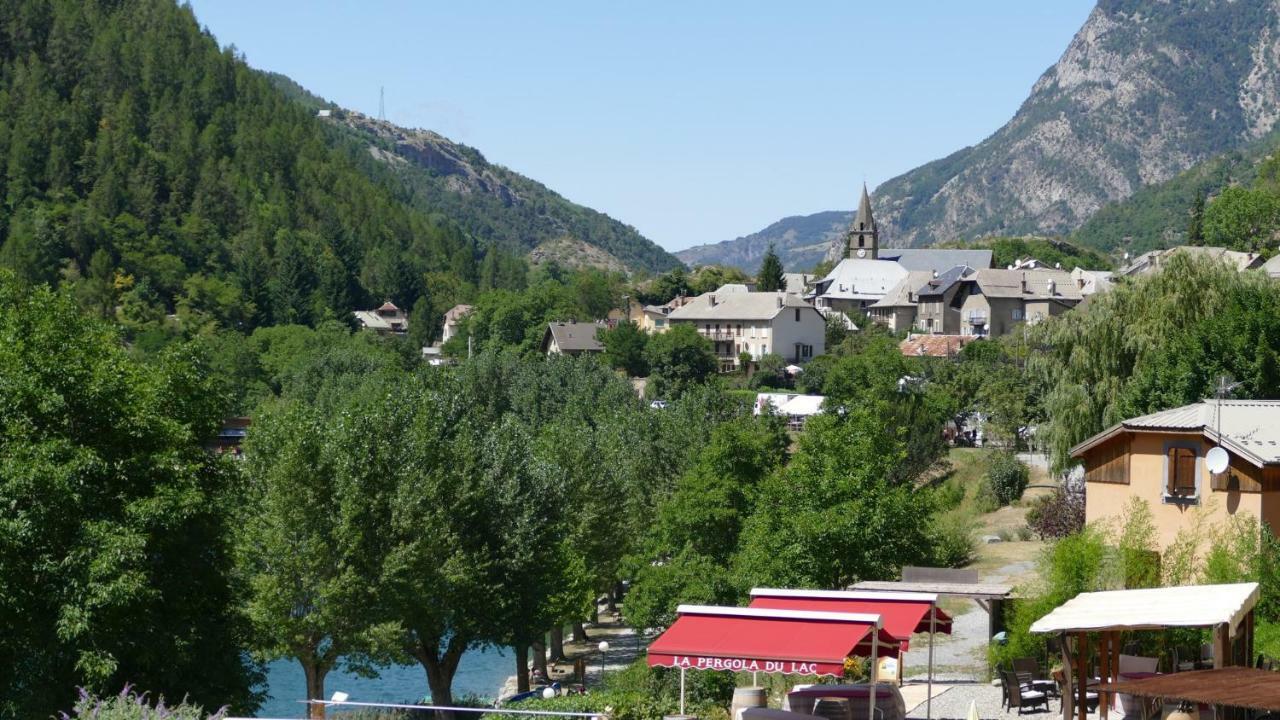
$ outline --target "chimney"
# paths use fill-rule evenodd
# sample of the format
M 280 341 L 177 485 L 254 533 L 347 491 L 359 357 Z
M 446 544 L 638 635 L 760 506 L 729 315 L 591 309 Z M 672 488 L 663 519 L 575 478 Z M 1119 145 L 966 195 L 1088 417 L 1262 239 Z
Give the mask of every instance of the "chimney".
M 708 296 L 710 306 L 714 307 L 717 303 L 716 297 L 713 293 Z
M 777 307 L 782 309 L 784 302 L 783 304 L 783 299 L 781 295 L 778 295 L 776 298 Z

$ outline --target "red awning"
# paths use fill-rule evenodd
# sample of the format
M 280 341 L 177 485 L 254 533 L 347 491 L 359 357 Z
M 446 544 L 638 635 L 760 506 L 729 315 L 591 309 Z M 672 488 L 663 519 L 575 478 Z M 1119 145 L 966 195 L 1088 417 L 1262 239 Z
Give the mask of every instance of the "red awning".
M 678 619 L 648 648 L 648 665 L 654 666 L 809 675 L 843 675 L 845 658 L 854 655 L 871 655 L 872 631 L 877 632 L 880 656 L 896 654 L 896 639 L 884 631 L 875 629 L 879 619 L 875 615 L 709 606 L 680 606 Z
M 935 613 L 935 632 L 951 634 L 951 618 L 936 607 L 936 595 L 920 593 L 860 591 L 831 591 L 757 588 L 750 591 L 753 597 L 749 607 L 849 613 L 876 614 L 881 615 L 882 627 L 901 642 L 901 649 L 905 651 L 912 633 L 930 632 L 930 610 Z

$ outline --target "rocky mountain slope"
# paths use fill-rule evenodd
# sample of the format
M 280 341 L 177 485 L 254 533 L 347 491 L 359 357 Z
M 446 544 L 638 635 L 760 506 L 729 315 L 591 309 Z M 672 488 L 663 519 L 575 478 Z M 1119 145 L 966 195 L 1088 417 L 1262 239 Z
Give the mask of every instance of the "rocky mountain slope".
M 333 109 L 330 118 L 366 141 L 373 156 L 404 172 L 420 203 L 449 217 L 479 239 L 495 242 L 525 253 L 548 241 L 567 240 L 557 246 L 562 250 L 580 244 L 599 250 L 580 259 L 567 258 L 572 265 L 597 264 L 593 259 L 605 258 L 603 266 L 616 266 L 619 261 L 628 270 L 659 272 L 678 267 L 681 262 L 630 226 L 597 211 L 571 202 L 542 184 L 486 160 L 479 151 L 428 130 L 403 128 L 353 111 Z
M 1280 0 L 1162 0 L 1101 0 L 1058 61 L 1041 76 L 1014 117 L 987 139 L 880 184 L 873 193 L 875 212 L 886 245 L 916 246 L 995 235 L 1070 233 L 1108 203 L 1124 199 L 1144 186 L 1164 182 L 1202 160 L 1246 145 L 1266 135 L 1280 118 Z M 737 252 L 721 243 L 715 253 L 696 248 L 681 254 L 712 262 Z M 796 244 L 812 243 L 813 237 L 796 237 Z
M 769 247 L 773 245 L 787 271 L 800 271 L 809 269 L 822 260 L 832 243 L 842 237 L 853 217 L 853 211 L 828 211 L 805 216 L 795 216 L 784 218 L 753 234 L 718 243 L 693 247 L 676 253 L 677 257 L 691 266 L 719 264 L 737 267 L 753 274 L 758 269 Z

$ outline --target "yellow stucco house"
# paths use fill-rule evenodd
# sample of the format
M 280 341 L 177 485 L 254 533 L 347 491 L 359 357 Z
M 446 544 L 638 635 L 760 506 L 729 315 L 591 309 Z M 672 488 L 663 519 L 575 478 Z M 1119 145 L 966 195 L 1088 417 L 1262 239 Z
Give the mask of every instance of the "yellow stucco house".
M 1169 546 L 1179 532 L 1193 523 L 1193 511 L 1202 510 L 1209 522 L 1217 524 L 1236 514 L 1247 513 L 1280 530 L 1280 401 L 1248 400 L 1210 400 L 1126 420 L 1072 448 L 1071 456 L 1083 461 L 1086 490 L 1086 522 L 1106 521 L 1122 514 L 1131 496 L 1144 499 L 1152 511 L 1161 547 Z M 1217 445 L 1225 449 L 1230 460 L 1225 472 L 1210 473 L 1205 454 Z

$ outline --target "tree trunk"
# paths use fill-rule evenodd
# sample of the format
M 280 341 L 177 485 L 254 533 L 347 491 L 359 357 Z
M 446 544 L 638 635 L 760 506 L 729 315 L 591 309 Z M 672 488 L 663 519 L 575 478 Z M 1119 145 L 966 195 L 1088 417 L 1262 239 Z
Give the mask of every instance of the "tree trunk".
M 544 678 L 549 678 L 547 671 L 547 661 L 546 646 L 545 642 L 533 642 L 530 647 L 533 655 L 533 669 Z
M 306 687 L 306 699 L 311 700 L 324 700 L 324 680 L 328 670 L 314 660 L 300 660 L 304 671 Z M 325 719 L 325 705 L 318 703 L 309 703 L 308 708 L 308 717 L 314 719 Z
M 440 639 L 415 633 L 416 643 L 409 648 L 410 654 L 414 656 L 424 668 L 427 679 L 433 705 L 452 705 L 452 682 L 460 660 L 468 644 L 465 638 L 456 635 L 450 638 L 442 654 L 439 650 Z M 436 720 L 454 720 L 455 714 L 451 711 L 436 711 Z
M 606 602 L 606 608 L 609 613 L 616 613 L 616 587 L 610 587 L 605 594 Z
M 563 626 L 558 625 L 549 632 L 550 654 L 550 660 L 557 663 L 566 660 L 563 644 L 564 640 L 564 630 Z
M 529 691 L 528 652 L 528 645 L 518 644 L 513 647 L 515 656 L 517 684 L 517 692 L 522 693 Z
M 582 642 L 590 640 L 587 634 L 582 621 L 574 621 L 572 625 L 573 640 L 577 642 Z

